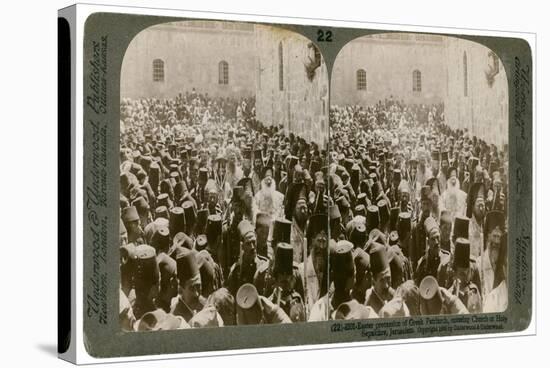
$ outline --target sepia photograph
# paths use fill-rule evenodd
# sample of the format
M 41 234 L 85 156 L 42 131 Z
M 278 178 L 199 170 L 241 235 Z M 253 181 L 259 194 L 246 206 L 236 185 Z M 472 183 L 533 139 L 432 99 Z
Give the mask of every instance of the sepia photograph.
M 332 319 L 362 319 L 374 316 L 381 318 L 431 315 L 504 312 L 508 305 L 508 125 L 508 82 L 501 60 L 492 50 L 478 43 L 450 36 L 408 33 L 381 33 L 353 39 L 338 52 L 331 75 L 330 109 L 329 201 L 331 272 L 329 314 Z
M 125 331 L 143 331 L 245 325 L 292 323 L 327 318 L 326 309 L 317 306 L 328 291 L 328 209 L 329 205 L 328 182 L 329 82 L 327 68 L 318 47 L 303 35 L 278 27 L 244 22 L 193 20 L 154 25 L 138 33 L 126 49 L 121 71 L 120 92 L 120 328 Z

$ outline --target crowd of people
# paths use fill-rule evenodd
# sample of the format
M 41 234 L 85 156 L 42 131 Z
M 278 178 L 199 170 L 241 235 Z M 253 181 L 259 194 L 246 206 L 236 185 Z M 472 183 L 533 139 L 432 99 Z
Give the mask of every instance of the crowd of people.
M 122 99 L 121 104 L 120 173 L 120 323 L 125 331 L 160 330 L 249 324 L 282 323 L 449 313 L 468 313 L 504 310 L 507 304 L 506 208 L 507 194 L 506 151 L 445 125 L 443 106 L 414 106 L 390 99 L 367 108 L 357 106 L 331 107 L 331 147 L 321 147 L 275 125 L 265 125 L 256 120 L 254 99 L 213 98 L 194 90 L 170 99 Z

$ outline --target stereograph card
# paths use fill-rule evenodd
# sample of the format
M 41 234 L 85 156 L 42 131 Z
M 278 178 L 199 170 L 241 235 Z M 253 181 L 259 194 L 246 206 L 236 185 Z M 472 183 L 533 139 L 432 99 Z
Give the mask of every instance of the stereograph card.
M 59 275 L 59 356 L 76 364 L 283 350 L 424 341 L 503 336 L 533 333 L 534 306 L 533 177 L 533 38 L 527 34 L 154 9 L 76 5 L 59 11 L 59 182 L 60 200 Z

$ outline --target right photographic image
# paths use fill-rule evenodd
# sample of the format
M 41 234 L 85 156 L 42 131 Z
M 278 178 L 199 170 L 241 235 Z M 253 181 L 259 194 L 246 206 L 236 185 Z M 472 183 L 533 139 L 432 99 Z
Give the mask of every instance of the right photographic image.
M 360 37 L 346 44 L 339 52 L 332 69 L 330 93 L 329 202 L 330 239 L 329 244 L 329 319 L 390 318 L 412 316 L 504 312 L 508 305 L 508 133 L 509 115 L 508 80 L 501 60 L 491 49 L 479 43 L 456 37 L 411 33 L 382 33 Z

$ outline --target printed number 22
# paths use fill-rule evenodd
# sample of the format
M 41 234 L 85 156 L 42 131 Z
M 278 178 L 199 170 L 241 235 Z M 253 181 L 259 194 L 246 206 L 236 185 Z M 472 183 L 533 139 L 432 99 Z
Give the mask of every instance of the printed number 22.
M 323 29 L 319 29 L 317 33 L 317 37 L 318 35 L 317 41 L 322 42 L 332 42 L 332 31 L 329 30 L 325 31 L 321 30 Z

